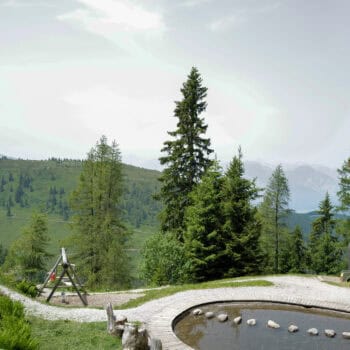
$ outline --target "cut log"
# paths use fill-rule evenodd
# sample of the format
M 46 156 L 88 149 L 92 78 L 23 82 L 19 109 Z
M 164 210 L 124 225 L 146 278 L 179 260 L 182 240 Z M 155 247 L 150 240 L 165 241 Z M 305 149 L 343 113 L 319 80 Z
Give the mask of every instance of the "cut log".
M 161 340 L 156 338 L 152 338 L 150 344 L 150 350 L 162 350 L 162 345 Z

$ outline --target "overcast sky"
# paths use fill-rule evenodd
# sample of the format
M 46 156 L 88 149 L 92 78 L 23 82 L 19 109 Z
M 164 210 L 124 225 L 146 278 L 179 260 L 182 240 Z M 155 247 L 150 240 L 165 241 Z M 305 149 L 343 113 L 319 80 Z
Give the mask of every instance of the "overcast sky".
M 231 159 L 240 144 L 246 159 L 263 161 L 267 163 L 301 163 L 321 164 L 339 168 L 345 159 L 350 156 L 350 44 L 350 0 L 78 0 L 0 0 L 0 154 L 21 158 L 40 159 L 51 157 L 83 158 L 103 133 L 119 144 L 124 162 L 146 166 L 159 157 L 162 144 L 167 138 L 167 132 L 175 128 L 176 120 L 173 116 L 174 101 L 181 98 L 180 89 L 192 66 L 196 66 L 202 75 L 204 85 L 208 87 L 208 106 L 205 119 L 209 126 L 207 131 L 219 160 L 225 162 Z

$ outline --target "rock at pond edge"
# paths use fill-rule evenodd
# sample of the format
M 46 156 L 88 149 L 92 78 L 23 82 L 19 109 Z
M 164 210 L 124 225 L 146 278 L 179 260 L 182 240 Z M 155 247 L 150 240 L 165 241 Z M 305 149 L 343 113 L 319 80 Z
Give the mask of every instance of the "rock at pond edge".
M 242 322 L 242 318 L 243 317 L 239 316 L 235 318 L 234 317 L 233 322 L 238 325 L 239 324 Z
M 312 328 L 308 329 L 307 333 L 313 336 L 317 336 L 319 333 L 317 329 L 315 328 Z
M 192 313 L 194 316 L 202 315 L 203 313 L 203 311 L 202 310 L 198 308 L 198 309 L 193 310 Z
M 298 332 L 299 329 L 298 326 L 297 326 L 293 324 L 289 326 L 288 329 L 289 332 L 292 333 Z
M 217 318 L 220 322 L 224 322 L 227 321 L 228 317 L 228 315 L 226 314 L 219 314 L 217 317 Z
M 214 317 L 215 316 L 214 312 L 209 311 L 205 313 L 205 317 L 208 319 L 210 319 Z
M 350 332 L 343 332 L 342 334 L 343 338 L 348 339 L 350 339 Z
M 267 325 L 267 326 L 271 328 L 276 329 L 280 328 L 280 325 L 274 321 L 272 320 L 268 320 Z
M 247 324 L 251 326 L 255 326 L 256 324 L 256 319 L 248 319 L 247 322 Z
M 335 337 L 336 333 L 334 330 L 330 329 L 325 329 L 324 332 L 326 336 L 331 338 Z

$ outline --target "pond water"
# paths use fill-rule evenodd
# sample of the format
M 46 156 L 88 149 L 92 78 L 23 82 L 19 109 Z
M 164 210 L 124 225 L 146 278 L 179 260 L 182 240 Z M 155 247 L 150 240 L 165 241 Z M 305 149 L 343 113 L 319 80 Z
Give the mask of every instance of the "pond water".
M 186 312 L 175 321 L 174 331 L 178 338 L 193 348 L 203 350 L 270 350 L 274 349 L 279 350 L 346 350 L 350 350 L 350 340 L 342 338 L 342 332 L 350 332 L 350 315 L 345 313 L 332 312 L 289 305 L 257 303 L 218 303 L 201 306 L 202 312 L 212 311 L 217 315 L 221 313 L 227 313 L 229 318 L 227 322 L 221 323 L 215 318 L 207 320 L 204 315 L 194 316 L 191 313 L 193 309 Z M 280 329 L 271 329 L 266 326 L 268 320 L 273 320 L 280 325 Z M 333 338 L 325 337 L 324 329 L 333 329 L 338 334 Z M 295 333 L 288 333 L 288 327 L 291 323 L 299 326 L 299 331 Z M 310 336 L 306 331 L 311 328 L 318 328 L 319 336 Z M 256 326 L 247 326 L 246 320 L 254 317 L 257 321 Z M 232 320 L 239 315 L 243 317 L 242 324 L 236 325 Z

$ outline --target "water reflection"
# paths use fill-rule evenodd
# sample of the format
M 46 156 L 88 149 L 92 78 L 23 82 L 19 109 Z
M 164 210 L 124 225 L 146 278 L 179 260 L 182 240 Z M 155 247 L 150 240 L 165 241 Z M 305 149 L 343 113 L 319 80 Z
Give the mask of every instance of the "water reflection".
M 214 311 L 216 315 L 222 312 L 228 313 L 229 319 L 226 323 L 221 323 L 215 318 L 207 320 L 204 315 L 198 316 L 191 315 L 191 310 L 178 321 L 175 327 L 175 333 L 181 340 L 195 349 L 206 350 L 250 350 L 269 350 L 273 349 L 284 350 L 327 350 L 334 349 L 341 350 L 350 349 L 350 340 L 342 339 L 341 332 L 350 331 L 350 316 L 346 314 L 328 312 L 285 305 L 248 303 L 244 304 L 231 303 L 206 305 L 200 308 L 205 312 Z M 265 325 L 270 318 L 280 324 L 281 329 L 270 329 Z M 337 333 L 336 338 L 327 338 L 324 334 L 324 329 L 334 329 Z M 299 328 L 299 332 L 291 334 L 287 331 L 289 324 L 296 324 Z M 318 328 L 320 335 L 316 336 L 307 335 L 307 330 L 312 327 Z M 250 318 L 255 318 L 257 322 L 256 326 L 248 326 L 245 321 Z M 236 325 L 232 320 L 240 314 L 243 318 L 241 325 Z

